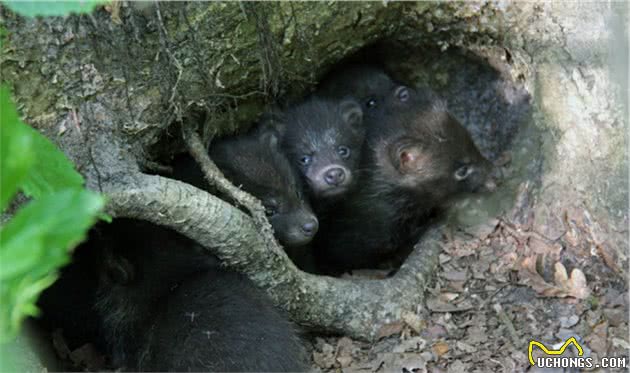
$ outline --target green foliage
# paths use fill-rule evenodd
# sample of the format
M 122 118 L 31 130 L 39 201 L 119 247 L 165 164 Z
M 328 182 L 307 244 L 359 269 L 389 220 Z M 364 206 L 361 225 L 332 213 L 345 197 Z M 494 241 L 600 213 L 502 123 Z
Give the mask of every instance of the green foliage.
M 89 13 L 98 5 L 105 2 L 102 0 L 85 0 L 63 1 L 35 1 L 13 0 L 5 0 L 2 3 L 14 12 L 24 16 L 32 17 L 37 16 L 64 16 L 73 13 Z
M 56 278 L 56 270 L 69 261 L 69 252 L 84 238 L 87 231 L 99 215 L 104 205 L 104 198 L 98 194 L 84 189 L 82 176 L 77 173 L 64 155 L 50 141 L 33 129 L 20 121 L 14 106 L 9 99 L 9 89 L 0 86 L 0 203 L 3 210 L 18 190 L 34 198 L 16 213 L 10 221 L 0 228 L 0 315 L 0 342 L 4 342 L 14 337 L 23 318 L 37 314 L 35 303 L 41 291 L 52 284 Z
M 9 330 L 15 330 L 25 315 L 36 316 L 35 303 L 40 292 L 53 283 L 56 277 L 54 271 L 69 261 L 68 249 L 74 247 L 84 236 L 88 228 L 94 223 L 96 215 L 103 206 L 103 198 L 89 191 L 77 188 L 65 190 L 49 194 L 31 202 L 17 213 L 9 223 L 2 227 L 0 239 L 0 262 L 2 266 L 0 273 L 0 296 L 3 306 L 0 310 L 0 330 L 4 333 Z
M 10 199 L 16 192 L 20 183 L 27 177 L 27 172 L 33 164 L 35 156 L 32 150 L 32 136 L 26 130 L 26 126 L 20 124 L 17 113 L 14 106 L 10 100 L 10 91 L 5 87 L 0 87 L 0 123 L 1 127 L 0 136 L 0 210 L 3 211 Z
M 21 186 L 22 190 L 27 196 L 38 197 L 59 190 L 67 188 L 80 188 L 83 184 L 83 178 L 74 168 L 63 153 L 59 151 L 53 143 L 30 127 L 25 127 L 31 138 L 33 143 L 32 148 L 37 150 L 35 153 L 35 161 L 26 178 Z

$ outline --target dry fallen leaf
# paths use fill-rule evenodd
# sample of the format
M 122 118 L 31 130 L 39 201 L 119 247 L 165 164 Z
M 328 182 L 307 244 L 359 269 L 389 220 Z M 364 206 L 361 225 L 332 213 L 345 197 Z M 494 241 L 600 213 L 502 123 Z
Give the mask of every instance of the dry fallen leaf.
M 447 303 L 452 301 L 456 299 L 459 295 L 459 293 L 445 292 L 444 292 L 439 295 L 440 302 L 441 301 Z
M 347 368 L 352 362 L 352 357 L 350 356 L 340 356 L 336 358 L 336 360 L 341 368 Z
M 444 278 L 451 281 L 466 281 L 468 278 L 468 271 L 466 270 L 460 271 L 454 270 L 450 270 L 452 271 L 445 271 L 440 273 L 440 277 Z
M 411 372 L 416 372 L 420 373 L 427 372 L 426 367 L 426 360 L 421 354 L 415 353 L 379 353 L 372 363 L 370 368 L 358 370 L 359 369 L 344 369 L 344 372 L 369 372 L 369 371 L 381 373 L 400 372 L 406 371 Z
M 397 322 L 389 323 L 382 326 L 379 330 L 377 334 L 377 339 L 380 339 L 388 337 L 397 334 L 401 333 L 402 330 L 404 326 L 404 322 L 398 321 Z
M 416 314 L 411 312 L 405 311 L 402 315 L 403 320 L 416 334 L 420 334 L 422 330 L 425 326 L 426 328 L 426 323 L 420 316 Z
M 403 369 L 409 372 L 416 372 L 420 373 L 422 372 L 426 372 L 426 360 L 420 354 L 412 353 L 406 353 L 408 354 L 403 354 L 397 362 L 400 370 L 395 371 L 403 371 Z
M 621 347 L 622 349 L 629 350 L 630 348 L 630 343 L 627 341 L 623 339 L 619 338 L 612 338 L 612 343 L 613 347 Z
M 471 354 L 477 352 L 477 348 L 476 347 L 466 343 L 459 341 L 456 342 L 456 347 L 460 350 L 466 353 Z
M 572 270 L 570 277 L 567 273 L 566 269 L 562 263 L 556 262 L 554 266 L 554 284 L 547 282 L 539 272 L 537 267 L 539 256 L 535 255 L 526 258 L 522 261 L 519 271 L 519 278 L 522 283 L 528 285 L 538 293 L 547 297 L 572 297 L 580 299 L 586 299 L 590 294 L 590 290 L 587 285 L 585 276 L 583 272 L 576 268 Z
M 593 327 L 592 333 L 584 338 L 589 348 L 601 356 L 606 355 L 608 348 L 607 349 L 608 331 L 608 323 L 604 321 L 599 323 Z
M 461 360 L 455 360 L 448 365 L 448 373 L 465 373 L 470 371 L 468 364 L 463 363 Z
M 353 362 L 352 353 L 355 348 L 354 342 L 350 338 L 346 337 L 341 337 L 338 342 L 335 355 L 336 355 L 336 360 L 341 368 L 346 368 Z
M 432 350 L 438 359 L 449 351 L 449 345 L 442 341 L 436 343 L 432 346 Z
M 556 273 L 558 273 L 560 278 L 565 281 L 560 282 L 556 281 L 559 284 L 570 290 L 569 295 L 573 296 L 580 299 L 584 299 L 588 297 L 590 291 L 587 285 L 586 280 L 584 273 L 580 270 L 576 268 L 571 271 L 570 277 L 566 280 L 566 270 L 562 264 L 558 262 L 555 267 L 556 269 Z
M 416 352 L 424 349 L 426 345 L 425 339 L 418 337 L 412 337 L 401 342 L 401 343 L 394 347 L 392 351 L 395 353 Z
M 335 350 L 333 346 L 327 343 L 323 343 L 322 352 L 313 351 L 313 359 L 316 365 L 323 369 L 333 368 L 335 364 Z

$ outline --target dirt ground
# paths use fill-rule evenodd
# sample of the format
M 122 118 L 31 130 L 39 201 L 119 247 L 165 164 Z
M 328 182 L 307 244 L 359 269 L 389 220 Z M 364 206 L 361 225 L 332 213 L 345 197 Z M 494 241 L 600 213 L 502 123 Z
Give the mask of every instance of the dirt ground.
M 438 272 L 425 304 L 419 306 L 420 313 L 404 315 L 404 321 L 382 329 L 383 338 L 374 345 L 346 338 L 315 338 L 313 356 L 314 368 L 327 372 L 535 372 L 528 360 L 529 340 L 539 341 L 549 348 L 558 349 L 567 338 L 575 337 L 584 349 L 584 355 L 593 357 L 596 364 L 604 356 L 624 356 L 628 365 L 628 283 L 620 270 L 607 266 L 605 248 L 595 241 L 588 222 L 571 220 L 565 213 L 566 234 L 555 241 L 525 227 L 515 225 L 503 217 L 471 231 L 455 231 L 445 237 Z M 534 358 L 542 353 L 534 347 Z M 575 346 L 567 349 L 575 354 Z

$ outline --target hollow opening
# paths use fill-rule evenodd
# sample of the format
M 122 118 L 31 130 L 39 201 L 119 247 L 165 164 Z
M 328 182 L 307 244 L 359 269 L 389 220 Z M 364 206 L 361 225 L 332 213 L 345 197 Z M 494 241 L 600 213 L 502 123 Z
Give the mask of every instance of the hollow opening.
M 507 49 L 496 47 L 480 51 L 473 51 L 456 48 L 443 51 L 436 45 L 409 46 L 393 39 L 380 41 L 364 48 L 340 61 L 322 74 L 321 82 L 350 66 L 357 65 L 370 65 L 383 70 L 395 81 L 419 90 L 431 89 L 447 103 L 448 110 L 464 127 L 483 156 L 497 165 L 501 180 L 498 189 L 490 194 L 468 194 L 451 202 L 446 214 L 439 215 L 450 221 L 452 226 L 465 228 L 481 224 L 513 206 L 517 187 L 525 180 L 535 181 L 543 156 L 538 145 L 540 135 L 537 128 L 531 125 L 532 99 L 526 87 L 526 76 L 516 68 L 514 58 Z M 285 108 L 300 104 L 318 94 L 317 86 L 313 92 L 308 92 L 299 97 L 281 97 L 278 107 Z M 261 126 L 254 122 L 229 137 L 238 137 Z M 190 116 L 199 118 L 201 134 L 208 129 L 203 125 L 205 113 L 197 112 Z M 179 130 L 174 129 L 161 143 L 177 141 L 179 136 L 171 136 Z M 178 157 L 174 164 L 167 160 L 162 161 L 177 169 Z M 198 180 L 203 178 L 201 174 L 196 174 Z M 317 211 L 319 206 L 313 205 L 313 209 Z
M 365 62 L 381 67 L 397 81 L 416 88 L 429 87 L 447 102 L 449 111 L 466 129 L 481 152 L 487 159 L 500 164 L 504 178 L 502 186 L 493 195 L 471 196 L 459 201 L 449 210 L 448 219 L 454 219 L 455 225 L 474 225 L 493 216 L 502 209 L 513 204 L 515 188 L 528 174 L 528 167 L 541 161 L 542 155 L 535 151 L 536 129 L 530 126 L 531 98 L 524 86 L 525 77 L 519 73 L 513 80 L 511 68 L 512 57 L 509 51 L 496 49 L 491 57 L 478 55 L 472 52 L 459 49 L 440 50 L 438 46 L 426 46 L 422 48 L 408 48 L 395 41 L 382 41 L 366 48 L 343 60 L 329 70 L 328 75 L 347 65 Z M 74 368 L 99 369 L 103 366 L 93 366 L 101 361 L 92 349 L 77 345 L 65 346 L 68 351 L 62 358 L 65 364 L 72 363 Z M 173 142 L 181 141 L 174 127 L 156 146 L 172 147 Z M 94 263 L 94 257 L 80 259 L 86 252 L 79 249 L 74 257 L 80 256 L 73 265 L 83 271 L 91 267 L 84 262 Z M 53 343 L 60 344 L 59 335 L 55 336 L 56 325 L 46 325 L 52 333 Z M 192 113 L 202 121 L 204 112 Z M 168 158 L 160 162 L 175 167 Z M 287 103 L 300 100 L 287 99 Z M 171 176 L 168 171 L 164 176 Z M 83 284 L 90 286 L 89 281 Z

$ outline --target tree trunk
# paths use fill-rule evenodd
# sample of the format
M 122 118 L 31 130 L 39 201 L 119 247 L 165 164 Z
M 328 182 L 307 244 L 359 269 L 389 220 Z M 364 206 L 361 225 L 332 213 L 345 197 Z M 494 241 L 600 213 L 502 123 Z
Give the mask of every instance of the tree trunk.
M 348 3 L 344 2 L 220 3 L 136 3 L 116 2 L 89 15 L 58 18 L 23 19 L 0 7 L 0 20 L 9 33 L 1 59 L 2 79 L 10 84 L 25 120 L 57 143 L 85 177 L 89 187 L 109 195 L 109 212 L 118 217 L 134 217 L 167 226 L 203 244 L 229 266 L 244 273 L 263 288 L 299 322 L 361 338 L 376 338 L 383 326 L 422 306 L 423 294 L 440 249 L 441 227 L 430 230 L 396 276 L 384 281 L 349 281 L 308 275 L 296 269 L 271 237 L 270 226 L 257 218 L 258 201 L 247 202 L 248 214 L 192 186 L 162 177 L 146 175 L 191 144 L 181 137 L 179 126 L 198 126 L 192 119 L 204 112 L 209 119 L 201 128 L 202 140 L 248 128 L 270 104 L 304 96 L 333 65 L 363 50 L 380 52 L 380 61 L 406 81 L 435 83 L 444 77 L 446 95 L 457 86 L 455 74 L 476 62 L 493 68 L 498 77 L 490 83 L 501 88 L 506 107 L 516 110 L 524 92 L 531 96 L 531 120 L 504 122 L 503 109 L 492 113 L 500 128 L 481 128 L 475 120 L 462 120 L 491 159 L 508 149 L 512 155 L 512 173 L 502 192 L 479 200 L 478 208 L 455 209 L 453 224 L 468 224 L 500 214 L 520 228 L 537 232 L 550 239 L 566 241 L 576 236 L 587 236 L 593 247 L 570 246 L 581 256 L 599 255 L 613 270 L 627 274 L 628 177 L 627 148 L 627 74 L 623 69 L 611 69 L 610 46 L 627 48 L 626 4 L 474 3 Z M 479 104 L 453 98 L 456 110 Z

